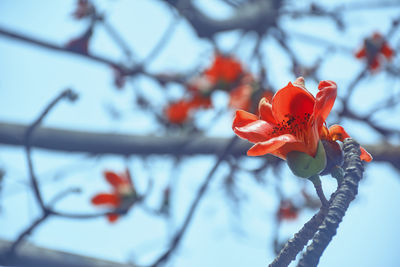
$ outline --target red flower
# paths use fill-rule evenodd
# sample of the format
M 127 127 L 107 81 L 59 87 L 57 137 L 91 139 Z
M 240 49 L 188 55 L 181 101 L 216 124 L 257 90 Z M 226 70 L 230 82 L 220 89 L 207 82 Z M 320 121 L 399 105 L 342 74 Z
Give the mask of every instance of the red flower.
M 232 83 L 236 81 L 241 75 L 243 71 L 241 64 L 233 58 L 229 56 L 225 56 L 220 54 L 216 54 L 214 61 L 211 67 L 203 72 L 213 84 L 220 82 Z
M 91 201 L 93 205 L 103 205 L 108 206 L 114 209 L 119 208 L 124 205 L 124 202 L 132 203 L 132 199 L 136 198 L 136 192 L 132 183 L 128 169 L 126 172 L 119 175 L 113 172 L 109 171 L 104 171 L 104 176 L 106 180 L 113 188 L 113 193 L 100 193 L 93 197 Z M 119 215 L 117 214 L 107 214 L 109 222 L 114 222 L 118 219 Z
M 371 70 L 376 70 L 380 67 L 383 57 L 390 61 L 394 54 L 394 52 L 388 44 L 380 33 L 374 33 L 373 36 L 365 39 L 363 47 L 358 51 L 356 52 L 355 57 L 360 59 L 364 57 L 367 61 L 368 65 Z
M 297 207 L 295 207 L 291 200 L 282 200 L 279 207 L 277 214 L 277 217 L 279 221 L 286 220 L 293 220 L 297 219 L 299 210 Z
M 165 114 L 169 122 L 176 124 L 182 124 L 186 122 L 190 115 L 193 110 L 201 108 L 209 108 L 211 105 L 211 99 L 208 97 L 204 97 L 200 95 L 195 95 L 190 99 L 186 100 L 184 99 L 171 103 L 165 110 Z
M 191 103 L 186 100 L 180 100 L 178 101 L 170 104 L 165 110 L 165 114 L 169 122 L 176 124 L 182 124 L 188 119 L 190 110 L 191 110 Z
M 318 87 L 319 91 L 315 97 L 307 91 L 304 85 L 304 80 L 301 76 L 294 83 L 290 83 L 285 87 L 279 90 L 272 99 L 271 103 L 264 98 L 259 102 L 259 116 L 247 112 L 242 110 L 238 110 L 234 119 L 232 127 L 234 131 L 238 136 L 256 144 L 246 153 L 251 156 L 257 156 L 269 153 L 286 160 L 286 155 L 292 151 L 299 151 L 314 157 L 317 151 L 319 140 L 323 138 L 343 141 L 348 135 L 343 131 L 339 131 L 336 126 L 328 130 L 325 125 L 325 121 L 329 114 L 333 106 L 337 92 L 337 87 L 335 83 L 331 81 L 321 81 Z M 363 148 L 362 159 L 368 161 L 372 159 L 370 155 Z

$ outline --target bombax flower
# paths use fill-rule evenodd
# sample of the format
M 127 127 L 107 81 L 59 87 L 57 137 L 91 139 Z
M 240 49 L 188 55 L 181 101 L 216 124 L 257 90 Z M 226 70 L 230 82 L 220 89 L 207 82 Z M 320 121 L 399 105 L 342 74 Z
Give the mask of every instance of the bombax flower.
M 206 77 L 210 80 L 211 83 L 215 84 L 219 82 L 232 83 L 236 81 L 243 73 L 243 69 L 241 63 L 237 61 L 237 60 L 230 56 L 221 55 L 218 52 L 215 56 L 214 61 L 210 68 L 206 69 L 204 73 Z
M 374 33 L 372 36 L 365 39 L 363 47 L 355 53 L 355 57 L 359 59 L 366 59 L 369 68 L 373 71 L 377 70 L 380 66 L 384 58 L 387 60 L 391 60 L 394 55 L 394 52 L 380 33 Z
M 235 133 L 240 137 L 255 144 L 246 152 L 250 156 L 258 156 L 268 154 L 272 154 L 288 161 L 289 166 L 296 175 L 307 178 L 320 173 L 326 166 L 326 155 L 324 147 L 321 141 L 322 139 L 335 141 L 338 140 L 342 141 L 349 136 L 341 126 L 332 126 L 329 130 L 326 126 L 326 120 L 333 106 L 337 93 L 337 85 L 332 81 L 324 81 L 320 82 L 318 87 L 319 91 L 315 97 L 305 88 L 304 79 L 300 76 L 293 84 L 289 82 L 287 86 L 279 90 L 273 97 L 271 102 L 263 98 L 259 104 L 259 114 L 258 116 L 242 110 L 237 111 L 232 126 Z M 367 161 L 372 160 L 372 157 L 362 148 L 361 159 Z
M 127 169 L 126 172 L 121 174 L 117 174 L 113 172 L 109 171 L 104 171 L 104 176 L 107 182 L 112 186 L 113 190 L 111 193 L 100 193 L 94 196 L 91 201 L 93 205 L 102 205 L 110 207 L 115 209 L 122 208 L 127 209 L 136 201 L 137 195 L 134 187 L 131 180 L 130 175 Z M 112 213 L 107 215 L 109 222 L 114 222 L 118 219 L 119 215 Z

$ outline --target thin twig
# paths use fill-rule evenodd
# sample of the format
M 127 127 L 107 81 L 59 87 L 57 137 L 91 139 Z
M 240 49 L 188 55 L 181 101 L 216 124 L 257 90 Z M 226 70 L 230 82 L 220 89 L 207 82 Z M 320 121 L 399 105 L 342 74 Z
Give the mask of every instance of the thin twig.
M 142 62 L 147 65 L 160 53 L 163 48 L 165 48 L 166 44 L 172 36 L 178 24 L 180 18 L 179 16 L 175 14 L 172 19 L 169 25 L 160 39 L 150 52 L 144 59 Z
M 15 241 L 14 241 L 9 249 L 9 254 L 12 258 L 15 254 L 15 252 L 18 247 L 26 237 L 32 233 L 36 228 L 50 216 L 50 213 L 46 212 L 44 212 L 41 217 L 34 221 L 26 230 L 21 233 Z
M 115 42 L 118 46 L 119 45 L 122 50 L 128 59 L 130 59 L 132 55 L 132 51 L 131 49 L 122 37 L 113 26 L 103 19 L 101 20 L 99 20 L 102 24 L 107 32 Z
M 158 266 L 168 260 L 168 259 L 178 246 L 184 235 L 189 225 L 198 206 L 208 187 L 214 176 L 215 171 L 216 171 L 221 163 L 229 153 L 230 150 L 238 139 L 235 135 L 229 142 L 226 146 L 223 152 L 221 153 L 213 167 L 210 171 L 205 180 L 199 189 L 191 205 L 182 225 L 173 238 L 169 247 L 167 251 L 162 254 L 150 267 L 154 267 Z
M 31 143 L 32 135 L 37 128 L 41 123 L 45 117 L 58 102 L 62 99 L 66 98 L 71 101 L 76 100 L 77 96 L 71 89 L 66 89 L 52 101 L 48 105 L 45 109 L 40 115 L 27 129 L 25 135 L 25 148 L 27 161 L 31 184 L 32 185 L 36 200 L 37 200 L 40 207 L 41 207 L 42 211 L 46 210 L 42 197 L 34 170 L 33 164 L 31 156 Z

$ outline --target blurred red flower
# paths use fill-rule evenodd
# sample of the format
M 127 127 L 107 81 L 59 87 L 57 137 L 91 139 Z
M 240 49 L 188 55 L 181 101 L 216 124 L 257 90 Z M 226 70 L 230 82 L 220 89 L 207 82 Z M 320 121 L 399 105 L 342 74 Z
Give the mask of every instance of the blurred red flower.
M 128 169 L 125 173 L 117 174 L 113 172 L 109 171 L 104 171 L 104 176 L 106 180 L 112 187 L 113 191 L 110 193 L 100 193 L 94 196 L 91 200 L 93 205 L 104 205 L 115 209 L 123 207 L 125 203 L 132 203 L 132 200 L 136 198 L 136 192 L 132 183 Z M 117 214 L 109 214 L 107 215 L 109 222 L 114 222 L 118 219 L 119 215 Z
M 217 53 L 215 56 L 214 61 L 210 68 L 206 69 L 204 73 L 208 78 L 212 84 L 216 84 L 219 82 L 232 83 L 239 79 L 243 72 L 242 64 L 232 57 L 223 55 Z
M 165 108 L 164 112 L 166 117 L 170 123 L 177 124 L 182 124 L 186 122 L 189 118 L 192 112 L 197 109 L 202 108 L 208 108 L 212 105 L 210 97 L 205 97 L 198 94 L 194 94 L 190 99 L 182 99 L 175 102 L 171 103 Z
M 295 207 L 291 200 L 281 200 L 279 208 L 277 212 L 277 217 L 279 221 L 286 220 L 293 220 L 297 219 L 299 210 L 297 207 Z
M 390 46 L 387 43 L 383 36 L 379 33 L 375 33 L 370 37 L 369 37 L 364 40 L 364 44 L 362 48 L 356 52 L 355 57 L 359 59 L 366 59 L 368 65 L 371 70 L 377 70 L 380 66 L 384 57 L 385 58 L 390 61 L 394 54 L 394 52 Z
M 188 119 L 191 108 L 190 102 L 186 100 L 179 100 L 168 105 L 165 110 L 165 114 L 168 121 L 174 124 L 182 124 Z

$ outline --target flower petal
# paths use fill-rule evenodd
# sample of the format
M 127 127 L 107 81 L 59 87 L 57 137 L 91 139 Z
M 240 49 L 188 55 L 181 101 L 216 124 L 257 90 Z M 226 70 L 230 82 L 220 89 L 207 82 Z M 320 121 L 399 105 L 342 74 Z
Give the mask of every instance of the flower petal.
M 366 48 L 364 47 L 355 53 L 355 57 L 359 59 L 362 58 L 366 57 Z
M 117 174 L 113 172 L 109 171 L 105 171 L 104 174 L 106 180 L 114 187 L 116 187 L 122 184 L 123 184 L 127 182 L 121 177 Z
M 315 100 L 314 96 L 308 91 L 301 87 L 298 82 L 296 86 L 289 82 L 287 86 L 279 90 L 274 96 L 272 100 L 272 112 L 277 122 L 284 121 L 282 120 L 287 119 L 287 115 L 294 116 L 294 117 L 299 116 L 302 118 L 307 114 L 312 114 L 314 106 Z
M 115 194 L 104 193 L 100 193 L 92 198 L 91 200 L 92 204 L 97 205 L 110 205 L 114 207 L 118 207 L 120 203 L 120 198 Z
M 117 214 L 108 214 L 107 217 L 109 222 L 112 223 L 116 222 L 117 218 L 118 220 L 119 215 Z
M 271 138 L 274 130 L 274 125 L 262 120 L 258 120 L 253 122 L 252 122 L 242 127 L 236 127 L 233 129 L 236 134 L 240 137 L 249 141 L 253 143 L 263 142 L 266 141 Z
M 248 150 L 247 155 L 250 156 L 258 156 L 268 154 L 268 153 L 273 154 L 282 158 L 286 158 L 284 157 L 286 156 L 279 152 L 279 148 L 280 148 L 286 144 L 291 143 L 299 142 L 299 140 L 294 136 L 290 134 L 284 134 L 286 135 L 282 135 L 269 139 L 268 141 L 256 143 L 255 145 Z
M 237 127 L 241 127 L 246 125 L 250 123 L 258 120 L 259 118 L 255 115 L 251 113 L 247 112 L 243 110 L 237 110 L 233 121 L 232 128 L 233 129 L 235 129 Z
M 258 110 L 259 108 L 259 115 L 262 120 L 275 124 L 276 124 L 276 121 L 273 115 L 272 110 L 272 106 L 264 96 L 261 100 L 260 99 Z
M 371 154 L 364 149 L 364 148 L 360 146 L 361 153 L 360 158 L 362 160 L 367 162 L 371 162 L 373 158 Z
M 343 142 L 345 138 L 351 138 L 341 125 L 332 125 L 329 129 L 329 135 L 332 141 L 334 141 L 338 140 Z M 363 147 L 360 147 L 361 152 L 360 159 L 365 161 L 368 162 L 372 161 L 373 158 L 372 157 Z
M 327 118 L 334 104 L 337 94 L 337 86 L 335 82 L 327 80 L 320 82 L 318 87 L 319 91 L 316 96 L 313 114 L 316 121 L 317 128 L 320 129 Z
M 393 56 L 394 52 L 389 45 L 385 42 L 384 42 L 381 48 L 381 51 L 380 51 L 387 59 L 391 59 Z

